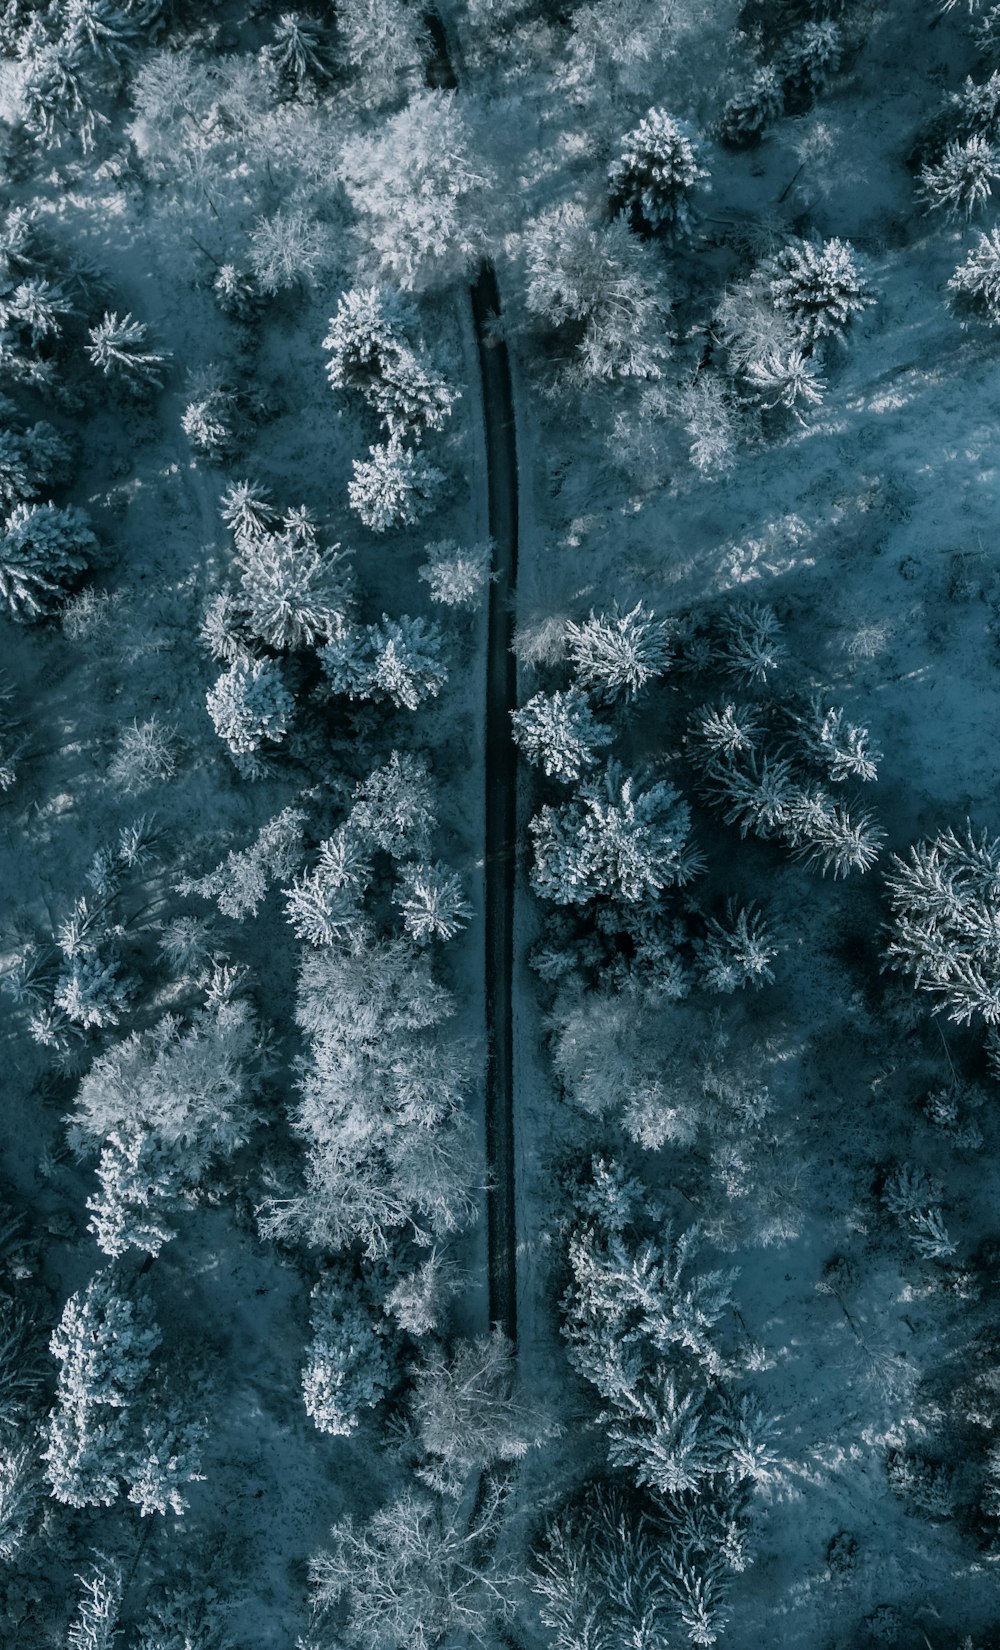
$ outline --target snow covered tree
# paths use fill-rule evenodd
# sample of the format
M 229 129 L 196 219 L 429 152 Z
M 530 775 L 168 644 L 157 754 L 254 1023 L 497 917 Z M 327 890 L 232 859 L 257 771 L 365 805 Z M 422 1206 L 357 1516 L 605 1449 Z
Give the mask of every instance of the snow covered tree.
M 22 1551 L 29 1536 L 42 1496 L 35 1449 L 28 1445 L 19 1444 L 11 1446 L 0 1446 L 0 1561 L 10 1566 Z
M 749 147 L 760 142 L 766 131 L 780 118 L 784 111 L 785 93 L 781 74 L 774 64 L 767 64 L 754 68 L 745 84 L 733 92 L 724 107 L 720 121 L 720 135 L 723 142 L 734 148 Z
M 948 1233 L 941 1204 L 943 1188 L 922 1169 L 908 1163 L 897 1167 L 887 1178 L 882 1190 L 882 1201 L 906 1233 L 918 1254 L 928 1259 L 947 1260 L 955 1254 L 957 1246 Z
M 558 807 L 544 806 L 529 823 L 535 851 L 530 883 L 538 896 L 558 904 L 585 904 L 598 896 L 632 902 L 653 897 L 668 886 L 683 886 L 702 867 L 690 844 L 690 810 L 677 791 L 665 782 L 644 782 L 624 773 L 619 763 L 610 762 L 604 775 L 583 785 L 577 798 Z
M 112 956 L 101 956 L 95 947 L 91 946 L 67 958 L 60 971 L 53 992 L 53 1002 L 66 1016 L 69 1021 L 85 1030 L 94 1028 L 105 1029 L 118 1024 L 129 1003 L 135 983 L 122 978 L 118 959 Z
M 465 927 L 474 914 L 474 909 L 464 896 L 461 877 L 439 861 L 434 863 L 410 862 L 401 867 L 399 882 L 393 894 L 393 901 L 400 907 L 406 932 L 419 946 L 437 939 L 447 942 L 455 938 Z
M 981 319 L 991 326 L 1000 326 L 1000 228 L 995 228 L 980 234 L 964 262 L 958 266 L 948 283 L 949 301 L 957 314 Z
M 513 1575 L 500 1565 L 495 1552 L 503 1503 L 499 1486 L 488 1478 L 471 1517 L 466 1507 L 426 1491 L 409 1490 L 382 1507 L 360 1529 L 350 1517 L 332 1528 L 330 1548 L 311 1559 L 310 1576 L 313 1607 L 322 1633 L 320 1644 L 342 1643 L 354 1650 L 382 1650 L 390 1644 L 401 1650 L 431 1650 L 445 1641 L 484 1642 L 497 1624 L 513 1614 Z
M 320 222 L 302 206 L 294 205 L 258 219 L 250 234 L 250 266 L 255 282 L 262 293 L 272 296 L 281 291 L 303 287 L 311 287 L 337 263 L 332 228 Z
M 524 255 L 527 273 L 525 300 L 528 312 L 562 333 L 574 354 L 573 374 L 585 383 L 603 379 L 660 377 L 668 349 L 669 299 L 653 249 L 631 233 L 624 215 L 602 225 L 591 225 L 581 204 L 570 201 L 544 211 L 524 232 Z
M 299 97 L 314 83 L 323 84 L 332 77 L 334 70 L 333 56 L 320 24 L 313 18 L 298 12 L 281 13 L 272 25 L 273 43 L 266 49 L 269 60 L 277 71 L 280 79 Z
M 1000 841 L 990 840 L 985 830 L 977 837 L 968 825 L 963 836 L 950 829 L 911 847 L 909 863 L 894 855 L 886 881 L 893 920 L 886 952 L 886 966 L 910 976 L 919 988 L 932 994 L 954 1022 L 965 1024 L 980 1020 L 988 1026 L 1000 1024 Z
M 432 510 L 446 479 L 444 473 L 434 466 L 416 448 L 404 446 L 399 434 L 393 434 L 386 443 L 370 445 L 368 460 L 352 460 L 353 478 L 348 484 L 349 503 L 365 526 L 377 534 L 403 526 L 411 526 Z
M 405 289 L 424 288 L 465 273 L 483 248 L 495 181 L 480 157 L 465 113 L 453 90 L 429 90 L 416 93 L 401 110 L 382 119 L 375 130 L 348 139 L 341 153 L 341 175 L 349 200 L 363 222 L 366 251 L 383 275 L 394 279 Z
M 34 498 L 56 478 L 65 478 L 71 462 L 70 447 L 46 421 L 40 421 L 22 432 L 9 428 L 0 431 L 0 508 L 5 512 Z
M 125 795 L 144 791 L 154 784 L 172 778 L 177 771 L 178 741 L 174 731 L 154 714 L 140 724 L 137 719 L 121 730 L 117 750 L 108 767 L 108 780 Z
M 723 612 L 716 621 L 719 662 L 725 672 L 738 678 L 748 686 L 762 686 L 785 659 L 787 651 L 781 637 L 781 625 L 773 609 L 767 605 L 750 602 L 738 602 Z
M 775 308 L 787 314 L 803 344 L 811 348 L 826 337 L 842 337 L 854 316 L 862 313 L 875 302 L 853 248 L 845 241 L 834 238 L 824 241 L 798 241 L 783 248 L 768 264 L 765 272 L 771 301 Z
M 205 1480 L 201 1470 L 202 1456 L 207 1430 L 202 1424 L 183 1419 L 175 1405 L 159 1400 L 155 1419 L 143 1425 L 138 1442 L 133 1446 L 126 1474 L 129 1482 L 127 1499 L 138 1507 L 141 1518 L 156 1513 L 164 1517 L 169 1510 L 181 1517 L 189 1506 L 185 1491 L 189 1484 Z
M 212 290 L 218 305 L 224 314 L 239 322 L 249 322 L 255 317 L 261 306 L 261 295 L 254 277 L 248 272 L 229 262 L 220 265 L 212 282 Z
M 407 71 L 424 64 L 426 45 L 422 18 L 405 0 L 340 0 L 337 10 L 338 45 L 344 61 L 357 72 L 364 101 L 371 107 L 397 95 L 401 80 Z
M 729 702 L 718 706 L 704 705 L 692 717 L 687 738 L 689 747 L 700 765 L 709 764 L 718 759 L 733 762 L 743 757 L 750 758 L 757 754 L 762 725 L 756 707 Z
M 310 522 L 299 527 L 286 516 L 281 532 L 265 532 L 239 540 L 236 561 L 240 576 L 237 625 L 271 648 L 291 651 L 311 647 L 344 629 L 353 601 L 353 582 L 350 570 L 350 551 L 343 551 L 339 543 L 323 549 Z
M 753 393 L 751 398 L 766 410 L 785 409 L 802 421 L 802 410 L 820 405 L 824 399 L 825 382 L 814 358 L 796 347 L 785 352 L 771 351 L 759 359 L 749 363 L 744 375 Z
M 378 1332 L 376 1319 L 357 1284 L 339 1281 L 334 1274 L 328 1274 L 313 1288 L 311 1314 L 312 1330 L 302 1382 L 306 1410 L 319 1430 L 335 1436 L 348 1436 L 358 1428 L 361 1410 L 374 1408 L 383 1398 L 390 1384 L 389 1367 L 384 1348 L 384 1336 Z
M 867 728 L 846 722 L 843 707 L 826 707 L 820 695 L 814 695 L 801 710 L 791 710 L 790 715 L 797 745 L 803 756 L 819 765 L 833 782 L 839 783 L 851 778 L 869 782 L 877 779 L 877 766 L 882 754 L 870 745 L 870 735 Z
M 385 1307 L 403 1331 L 417 1338 L 441 1331 L 450 1299 L 462 1289 L 462 1276 L 457 1267 L 446 1259 L 438 1247 L 433 1247 L 414 1269 L 400 1272 L 385 1295 Z
M 770 965 L 778 953 L 778 948 L 760 914 L 754 907 L 737 906 L 733 900 L 728 902 L 724 921 L 706 918 L 706 936 L 698 945 L 698 962 L 706 989 L 726 994 L 748 985 L 758 988 L 767 983 L 773 983 L 774 976 Z
M 919 179 L 919 188 L 927 211 L 942 210 L 947 216 L 969 218 L 991 200 L 995 183 L 1000 179 L 1000 153 L 985 137 L 976 135 L 962 141 L 949 141 L 939 161 L 923 166 Z
M 796 797 L 789 812 L 786 834 L 796 856 L 810 865 L 818 867 L 823 875 L 832 872 L 834 878 L 846 877 L 853 869 L 865 873 L 877 860 L 885 841 L 885 832 L 877 824 L 870 810 L 860 809 L 852 812 L 841 802 L 832 802 L 823 792 L 806 791 Z
M 356 786 L 349 824 L 376 847 L 396 858 L 424 852 L 437 821 L 430 771 L 425 760 L 408 752 L 401 753 L 393 750 L 387 763 L 376 769 Z
M 448 676 L 440 655 L 445 637 L 438 623 L 404 615 L 395 621 L 384 614 L 380 625 L 348 627 L 319 650 L 320 660 L 332 691 L 354 699 L 388 700 L 399 708 L 415 710 L 428 699 L 437 696 Z
M 407 341 L 416 321 L 412 307 L 388 287 L 371 287 L 343 292 L 322 347 L 331 353 L 326 372 L 332 388 L 357 390 L 381 417 L 389 433 L 413 434 L 418 440 L 423 429 L 441 429 L 459 393 L 437 373 L 428 355 Z
M 587 770 L 597 765 L 600 753 L 612 743 L 613 736 L 610 729 L 596 719 L 585 695 L 577 689 L 571 688 L 563 692 L 537 693 L 521 709 L 511 712 L 514 742 L 528 761 L 542 768 L 546 775 L 572 783 L 579 781 Z
M 167 354 L 154 352 L 148 344 L 148 329 L 145 323 L 134 321 L 130 313 L 120 317 L 116 312 L 105 312 L 103 319 L 89 330 L 88 358 L 105 376 L 131 387 L 158 389 L 162 384 L 164 370 L 170 360 Z
M 222 495 L 220 512 L 224 523 L 232 533 L 238 550 L 243 551 L 246 546 L 267 535 L 279 519 L 268 490 L 256 481 L 244 480 L 230 485 Z
M 432 1349 L 416 1372 L 411 1402 L 413 1425 L 427 1460 L 418 1468 L 418 1477 L 439 1493 L 459 1500 L 473 1475 L 499 1463 L 519 1460 L 546 1438 L 549 1429 L 540 1409 L 525 1402 L 516 1392 L 513 1348 L 498 1327 L 489 1336 L 459 1341 L 449 1357 L 442 1348 Z
M 187 1027 L 175 1016 L 167 1016 L 151 1029 L 133 1034 L 96 1057 L 79 1087 L 75 1111 L 70 1115 L 71 1139 L 87 1144 L 103 1142 L 115 1131 L 137 1129 L 154 1135 L 168 1148 L 176 1148 L 187 1181 L 196 1181 L 212 1156 L 228 1157 L 246 1141 L 256 1115 L 253 1102 L 262 1064 L 262 1039 L 256 1019 L 244 999 L 198 1010 Z
M 795 112 L 809 105 L 825 88 L 829 79 L 840 67 L 844 52 L 844 36 L 838 24 L 828 19 L 808 21 L 786 37 L 778 57 L 778 65 L 784 81 L 786 104 Z
M 669 662 L 666 626 L 644 607 L 641 601 L 624 614 L 616 604 L 610 613 L 597 614 L 592 610 L 588 619 L 580 624 L 569 620 L 566 625 L 567 644 L 580 683 L 600 700 L 609 702 L 619 698 L 629 701 L 635 698 L 647 684 L 665 672 Z
M 50 1341 L 51 1350 L 60 1364 L 54 1405 L 46 1425 L 45 1472 L 56 1500 L 77 1507 L 111 1504 L 116 1498 L 126 1469 L 126 1412 L 148 1373 L 151 1357 L 161 1339 L 147 1295 L 129 1298 L 121 1292 L 118 1277 L 112 1268 L 95 1274 L 85 1289 L 70 1297 Z
M 488 541 L 465 548 L 460 546 L 453 540 L 442 540 L 426 545 L 427 560 L 418 570 L 418 577 L 427 583 L 432 601 L 472 613 L 480 608 L 492 576 L 492 542 Z
M 77 1578 L 81 1585 L 81 1593 L 76 1612 L 67 1632 L 67 1650 L 112 1650 L 121 1637 L 120 1614 L 124 1590 L 124 1578 L 118 1562 L 103 1557 Z
M 219 462 L 232 453 L 236 445 L 236 397 L 227 387 L 218 369 L 213 364 L 188 374 L 187 392 L 191 398 L 186 404 L 181 416 L 181 427 L 194 452 Z
M 12 619 L 32 623 L 49 616 L 65 598 L 66 592 L 89 565 L 98 547 L 85 513 L 74 506 L 58 508 L 54 504 L 16 504 L 0 538 L 0 599 L 5 603 Z
M 248 915 L 255 917 L 271 886 L 292 876 L 303 858 L 302 839 L 306 816 L 303 810 L 288 806 L 265 823 L 248 849 L 231 850 L 215 870 L 200 878 L 184 878 L 177 888 L 186 898 L 193 894 L 217 901 L 220 913 L 240 922 Z
M 226 744 L 238 769 L 248 777 L 257 777 L 265 771 L 260 754 L 266 747 L 279 745 L 284 738 L 294 712 L 294 701 L 284 684 L 279 665 L 272 660 L 236 661 L 216 682 L 206 695 L 206 703 L 217 733 Z
M 88 1225 L 103 1253 L 116 1260 L 132 1248 L 153 1256 L 176 1234 L 168 1217 L 181 1207 L 176 1159 L 155 1136 L 135 1124 L 111 1130 L 103 1147 L 97 1168 L 100 1192 L 86 1201 L 91 1218 Z
M 626 211 L 636 227 L 666 234 L 672 242 L 688 236 L 692 227 L 692 198 L 697 187 L 708 181 L 709 171 L 702 165 L 692 129 L 656 106 L 622 139 L 620 155 L 609 170 L 609 181 L 614 208 Z

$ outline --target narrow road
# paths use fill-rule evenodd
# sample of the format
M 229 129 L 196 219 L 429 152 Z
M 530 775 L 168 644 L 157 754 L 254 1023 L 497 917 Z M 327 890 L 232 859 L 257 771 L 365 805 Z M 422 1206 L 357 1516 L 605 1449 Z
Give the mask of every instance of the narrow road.
M 487 1169 L 487 1247 L 489 1320 L 515 1342 L 517 1335 L 515 1164 L 514 1147 L 514 1077 L 512 1024 L 516 814 L 516 753 L 511 736 L 510 713 L 517 705 L 516 664 L 512 650 L 518 543 L 518 482 L 513 397 L 507 347 L 493 329 L 501 310 L 495 270 L 484 261 L 470 295 L 480 360 L 487 463 L 489 532 L 494 544 L 493 579 L 489 593 L 485 728 L 485 1008 L 487 1047 L 485 1126 Z M 424 73 L 429 87 L 454 91 L 458 86 L 447 33 L 441 15 L 430 9 L 423 14 L 430 50 Z
M 518 540 L 518 477 L 512 387 L 506 346 L 490 328 L 501 312 L 494 269 L 484 262 L 471 293 L 481 370 L 487 458 L 489 531 L 494 544 L 493 571 L 489 597 L 486 677 L 485 774 L 485 936 L 487 1064 L 486 1108 L 488 1289 L 489 1317 L 514 1342 L 517 1335 L 512 1006 L 516 817 L 516 754 L 511 735 L 510 713 L 517 705 L 516 663 L 513 652 L 513 600 L 516 584 Z

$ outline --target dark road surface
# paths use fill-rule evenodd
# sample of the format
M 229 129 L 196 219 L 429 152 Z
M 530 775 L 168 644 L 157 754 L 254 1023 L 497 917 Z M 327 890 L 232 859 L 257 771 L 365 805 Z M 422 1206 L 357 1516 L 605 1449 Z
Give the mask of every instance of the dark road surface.
M 517 463 L 512 390 L 506 345 L 491 336 L 490 325 L 501 309 L 493 266 L 484 263 L 471 293 L 481 368 L 488 474 L 489 530 L 494 543 L 494 582 L 490 585 L 486 680 L 485 770 L 485 933 L 487 1065 L 486 1107 L 488 1284 L 489 1316 L 513 1342 L 517 1335 L 512 1006 L 516 806 L 516 754 L 511 735 L 510 713 L 516 706 L 516 666 L 513 651 L 513 601 L 517 569 L 518 529 Z

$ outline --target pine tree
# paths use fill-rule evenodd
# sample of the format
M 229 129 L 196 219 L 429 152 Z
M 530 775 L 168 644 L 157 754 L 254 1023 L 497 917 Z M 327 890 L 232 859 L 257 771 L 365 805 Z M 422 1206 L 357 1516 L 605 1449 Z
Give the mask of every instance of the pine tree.
M 313 287 L 336 262 L 332 230 L 328 224 L 319 221 L 301 206 L 294 205 L 258 219 L 249 235 L 251 272 L 259 290 L 268 297 L 285 290 Z
M 566 626 L 568 646 L 576 673 L 582 685 L 602 701 L 612 701 L 618 698 L 631 701 L 653 680 L 667 671 L 669 660 L 666 626 L 645 609 L 641 601 L 624 614 L 616 605 L 610 613 L 597 614 L 592 610 L 589 618 L 580 625 L 570 620 Z
M 835 878 L 846 877 L 853 869 L 865 873 L 877 860 L 885 840 L 885 832 L 877 824 L 870 810 L 857 810 L 852 814 L 844 804 L 832 803 L 823 794 L 805 793 L 790 810 L 787 831 L 794 853 L 808 864 L 818 866 L 824 876 L 830 871 Z
M 169 355 L 155 353 L 148 345 L 148 329 L 145 323 L 134 321 L 129 313 L 122 317 L 114 312 L 105 312 L 102 321 L 90 329 L 87 353 L 93 365 L 99 368 L 104 375 L 130 386 L 157 389 L 161 387 Z
M 687 742 L 695 759 L 709 768 L 715 760 L 732 763 L 744 758 L 751 759 L 758 753 L 762 726 L 757 708 L 729 702 L 718 706 L 705 705 L 695 712 L 689 725 Z
M 461 878 L 440 861 L 434 863 L 412 862 L 402 866 L 399 882 L 392 898 L 400 907 L 406 932 L 419 946 L 436 939 L 449 942 L 463 930 L 474 914 L 474 909 L 464 897 Z
M 354 476 L 348 484 L 349 503 L 365 526 L 377 534 L 403 526 L 411 526 L 431 511 L 445 483 L 445 476 L 418 451 L 404 446 L 397 433 L 385 443 L 369 446 L 369 460 L 352 460 Z
M 963 141 L 949 140 L 939 161 L 922 167 L 918 185 L 927 211 L 941 210 L 949 217 L 969 218 L 991 200 L 995 183 L 1000 179 L 1000 152 L 983 136 L 975 135 Z
M 426 1459 L 417 1472 L 424 1482 L 439 1493 L 459 1500 L 472 1477 L 499 1463 L 519 1460 L 543 1441 L 549 1429 L 540 1409 L 525 1403 L 516 1393 L 513 1348 L 498 1327 L 491 1335 L 458 1342 L 449 1356 L 440 1348 L 430 1350 L 416 1374 L 411 1400 L 413 1423 Z
M 986 233 L 981 233 L 963 264 L 959 265 L 948 283 L 949 301 L 957 314 L 983 320 L 990 326 L 1000 326 L 1000 228 L 995 227 Z
M 184 1492 L 187 1485 L 205 1480 L 201 1468 L 206 1429 L 200 1424 L 182 1419 L 175 1405 L 160 1401 L 156 1418 L 143 1426 L 140 1440 L 133 1448 L 125 1473 L 129 1483 L 127 1499 L 138 1507 L 141 1518 L 156 1513 L 164 1517 L 169 1510 L 181 1517 L 190 1505 Z
M 990 1026 L 1000 1021 L 1000 842 L 991 841 L 985 831 L 977 838 L 968 826 L 964 837 L 951 830 L 911 847 L 909 864 L 895 856 L 886 880 L 893 917 L 886 957 L 887 966 L 911 976 L 917 986 L 934 994 L 958 1024 L 981 1020 Z
M 269 647 L 291 651 L 314 646 L 342 630 L 347 624 L 353 598 L 353 582 L 350 570 L 350 555 L 337 544 L 321 550 L 314 528 L 303 533 L 289 530 L 287 517 L 283 532 L 265 532 L 252 538 L 243 536 L 236 556 L 241 580 L 236 624 Z
M 386 698 L 399 708 L 415 710 L 428 699 L 436 697 L 447 679 L 448 671 L 441 658 L 444 641 L 443 631 L 437 622 L 403 615 L 395 621 L 383 614 L 381 625 L 367 627 L 368 646 L 372 660 L 370 676 L 370 697 Z
M 854 316 L 862 313 L 875 302 L 852 247 L 847 242 L 834 238 L 824 242 L 801 241 L 788 245 L 772 259 L 766 270 L 770 299 L 776 309 L 787 313 L 804 345 L 813 347 L 827 336 L 842 337 Z
M 22 622 L 35 622 L 48 616 L 63 602 L 67 591 L 87 568 L 98 547 L 85 513 L 74 506 L 59 508 L 52 504 L 16 504 L 0 538 L 0 598 L 7 606 L 11 617 Z
M 261 295 L 253 276 L 230 262 L 219 266 L 212 283 L 212 289 L 217 303 L 224 314 L 239 322 L 247 323 L 255 318 L 261 308 Z
M 294 701 L 284 684 L 279 666 L 271 660 L 253 661 L 235 662 L 216 682 L 206 695 L 207 707 L 217 733 L 226 744 L 239 770 L 248 777 L 259 777 L 265 770 L 259 754 L 265 747 L 280 744 L 286 734 L 294 712 Z
M 833 782 L 840 783 L 850 778 L 870 782 L 877 779 L 877 766 L 882 754 L 870 745 L 869 729 L 845 721 L 843 708 L 837 707 L 824 707 L 824 701 L 815 694 L 802 710 L 791 710 L 790 717 L 798 745 L 804 755 L 822 768 Z
M 709 173 L 701 163 L 691 128 L 654 106 L 637 127 L 622 139 L 620 156 L 610 169 L 609 180 L 614 207 L 627 210 L 636 226 L 664 233 L 673 241 L 689 236 L 692 226 L 692 197 L 697 187 L 707 181 Z
M 597 720 L 585 695 L 572 688 L 564 692 L 537 693 L 520 709 L 511 713 L 514 741 L 529 762 L 542 768 L 547 776 L 574 783 L 580 780 L 585 771 L 597 765 L 599 753 L 612 743 L 612 731 Z
M 763 685 L 784 660 L 787 651 L 781 639 L 781 626 L 772 608 L 767 605 L 749 602 L 738 602 L 728 609 L 718 619 L 716 625 L 720 665 L 726 673 L 735 676 L 748 686 Z
M 319 1430 L 337 1436 L 348 1436 L 358 1428 L 361 1410 L 376 1407 L 389 1387 L 389 1368 L 376 1320 L 357 1285 L 339 1282 L 330 1274 L 313 1289 L 311 1314 L 312 1330 L 302 1382 L 306 1410 Z
M 0 1562 L 11 1565 L 23 1550 L 38 1511 L 42 1495 L 35 1450 L 29 1445 L 0 1446 Z
M 343 60 L 356 71 L 365 103 L 372 107 L 397 95 L 402 77 L 416 66 L 422 66 L 426 57 L 426 42 L 422 20 L 404 0 L 340 0 L 337 12 L 338 41 Z
M 220 514 L 225 524 L 232 533 L 238 550 L 243 551 L 247 545 L 268 534 L 279 519 L 267 489 L 255 481 L 245 480 L 230 485 L 222 495 Z
M 351 825 L 378 848 L 397 858 L 424 851 L 437 824 L 437 818 L 429 768 L 423 759 L 408 752 L 401 753 L 394 750 L 386 764 L 376 769 L 356 786 L 350 816 Z

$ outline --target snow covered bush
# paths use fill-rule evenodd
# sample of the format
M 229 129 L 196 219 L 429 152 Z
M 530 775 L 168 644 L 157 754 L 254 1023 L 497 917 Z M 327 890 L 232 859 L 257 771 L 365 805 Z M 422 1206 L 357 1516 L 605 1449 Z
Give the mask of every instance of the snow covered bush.
M 948 283 L 949 302 L 958 315 L 981 319 L 991 326 L 1000 326 L 1000 228 L 995 228 L 979 235 L 964 263 L 958 266 Z
M 529 313 L 563 334 L 574 355 L 572 372 L 583 384 L 603 379 L 660 377 L 668 351 L 669 299 L 654 249 L 632 234 L 623 215 L 608 224 L 592 225 L 580 203 L 568 202 L 546 210 L 525 230 L 523 246 L 527 277 L 525 300 Z
M 461 877 L 441 862 L 409 862 L 401 868 L 399 881 L 392 900 L 400 907 L 405 931 L 416 944 L 423 945 L 435 939 L 450 942 L 464 929 L 475 912 L 464 896 Z
M 946 1008 L 950 1019 L 962 1025 L 978 1020 L 989 1026 L 1000 1024 L 1000 841 L 990 840 L 985 830 L 977 837 L 968 824 L 963 836 L 950 829 L 911 847 L 908 862 L 894 855 L 886 881 L 892 915 L 885 965 L 912 978 L 916 986 L 936 997 L 935 1008 Z
M 425 546 L 427 560 L 418 570 L 418 577 L 428 584 L 431 599 L 439 604 L 473 613 L 480 608 L 492 577 L 492 542 L 488 541 L 465 548 L 460 546 L 453 540 L 440 540 Z
M 571 688 L 565 692 L 537 693 L 521 709 L 511 712 L 514 742 L 531 765 L 540 766 L 546 775 L 572 783 L 578 782 L 587 770 L 597 765 L 600 753 L 612 743 L 612 731 L 596 719 L 585 695 L 577 689 Z
M 402 109 L 381 120 L 376 129 L 347 139 L 341 154 L 341 175 L 350 203 L 365 222 L 365 248 L 382 275 L 396 280 L 403 289 L 425 288 L 465 273 L 483 248 L 494 192 L 494 179 L 483 160 L 460 101 L 451 90 L 429 90 L 415 93 Z
M 557 904 L 584 904 L 599 896 L 630 902 L 651 898 L 668 886 L 684 886 L 702 866 L 690 843 L 690 810 L 677 791 L 664 781 L 646 782 L 624 773 L 619 763 L 610 762 L 604 775 L 582 786 L 576 798 L 557 807 L 546 806 L 529 822 L 535 850 L 530 882 L 536 894 Z
M 775 65 L 767 64 L 755 68 L 744 85 L 735 90 L 725 105 L 720 120 L 719 134 L 723 142 L 734 148 L 749 147 L 759 142 L 767 131 L 784 113 L 785 92 L 781 74 Z
M 358 1285 L 340 1282 L 334 1274 L 328 1274 L 313 1288 L 311 1311 L 312 1335 L 302 1376 L 302 1386 L 306 1410 L 319 1430 L 335 1436 L 350 1436 L 358 1427 L 361 1410 L 375 1408 L 389 1387 L 389 1370 L 384 1348 L 384 1336 L 378 1332 L 377 1322 Z
M 927 211 L 941 210 L 948 216 L 969 218 L 991 200 L 995 183 L 1000 179 L 1000 152 L 983 136 L 975 135 L 964 141 L 949 141 L 939 162 L 923 166 L 919 179 L 919 189 Z
M 322 345 L 330 354 L 326 375 L 333 389 L 355 389 L 381 417 L 388 432 L 419 436 L 423 429 L 441 429 L 460 393 L 438 374 L 427 354 L 407 340 L 415 325 L 414 309 L 388 287 L 372 287 L 343 292 Z
M 800 241 L 783 248 L 768 264 L 765 271 L 770 299 L 775 308 L 787 314 L 804 345 L 813 347 L 827 336 L 842 338 L 854 316 L 861 314 L 875 302 L 854 250 L 847 242 L 834 238 L 826 241 Z
M 95 1274 L 86 1287 L 69 1298 L 50 1340 L 51 1351 L 59 1363 L 55 1400 L 45 1431 L 46 1476 L 57 1501 L 76 1507 L 111 1504 L 117 1497 L 127 1469 L 126 1425 L 129 1407 L 148 1374 L 152 1355 L 162 1339 L 153 1317 L 151 1300 L 144 1293 L 128 1298 L 113 1267 Z
M 611 612 L 592 613 L 583 623 L 568 621 L 565 628 L 568 647 L 576 674 L 582 685 L 601 701 L 632 700 L 650 683 L 665 672 L 670 662 L 666 626 L 640 603 L 623 613 L 616 603 Z
M 74 506 L 57 508 L 54 504 L 17 504 L 7 519 L 0 543 L 0 596 L 12 618 L 29 623 L 48 617 L 63 602 L 67 591 L 91 563 L 98 545 L 84 512 Z
M 348 500 L 364 525 L 376 534 L 404 526 L 411 526 L 433 509 L 446 479 L 442 471 L 434 466 L 417 449 L 405 447 L 398 434 L 390 437 L 388 442 L 369 446 L 369 460 L 352 460 L 353 478 L 348 484 Z
M 228 747 L 238 769 L 248 777 L 257 777 L 265 770 L 258 754 L 267 746 L 276 746 L 284 739 L 294 712 L 294 701 L 284 684 L 279 665 L 273 661 L 247 661 L 235 662 L 216 682 L 206 695 L 207 707 L 217 733 Z
M 690 234 L 692 226 L 692 198 L 697 187 L 707 182 L 709 171 L 702 165 L 692 129 L 657 107 L 651 108 L 636 128 L 622 139 L 620 155 L 609 170 L 609 181 L 614 208 L 628 213 L 634 226 L 665 234 L 671 240 L 678 240 Z
M 120 317 L 116 312 L 106 312 L 102 320 L 89 330 L 88 359 L 107 377 L 131 388 L 159 389 L 170 356 L 152 351 L 148 341 L 148 329 L 145 323 L 134 321 L 129 313 Z

